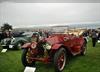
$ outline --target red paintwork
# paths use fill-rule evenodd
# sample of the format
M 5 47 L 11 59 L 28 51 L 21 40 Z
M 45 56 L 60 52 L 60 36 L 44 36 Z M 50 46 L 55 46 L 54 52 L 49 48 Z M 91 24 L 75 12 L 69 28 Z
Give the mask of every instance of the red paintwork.
M 63 44 L 54 44 L 53 46 L 52 44 L 52 49 L 56 49 L 55 50 L 61 47 Z
M 31 47 L 31 43 L 26 43 L 21 47 L 24 48 L 30 48 Z
M 64 59 L 64 54 L 65 53 L 61 54 L 57 61 L 57 63 L 60 69 L 63 65 Z
M 26 43 L 21 47 L 24 48 L 31 48 L 31 44 L 32 45 L 36 44 L 34 45 L 38 44 L 35 42 L 31 42 L 33 43 Z
M 41 58 L 35 58 L 31 57 L 30 59 L 32 59 L 32 61 L 39 61 L 43 62 L 47 64 L 48 62 L 49 64 L 51 60 L 49 60 L 51 59 L 47 57 Z
M 72 35 L 70 35 L 66 34 L 68 35 L 64 34 L 55 34 L 57 35 L 52 35 L 51 37 L 46 39 L 46 41 L 50 43 L 52 45 L 52 49 L 57 49 L 61 47 L 62 45 L 69 49 L 71 52 L 73 54 L 81 51 L 81 46 L 82 46 L 84 42 L 84 38 L 83 37 L 79 37 Z
M 49 55 L 54 55 L 54 54 L 57 50 L 63 46 L 65 48 L 73 55 L 79 54 L 81 52 L 81 48 L 84 42 L 84 38 L 82 36 L 78 37 L 74 35 L 62 34 L 54 34 L 52 35 L 48 38 L 46 38 L 40 41 L 40 42 L 44 41 L 42 42 L 48 42 L 52 47 L 49 53 L 48 52 L 46 56 L 45 53 L 46 55 L 46 52 L 41 50 L 43 48 L 38 49 L 37 47 L 38 47 L 37 45 L 36 49 L 34 49 L 30 52 L 34 55 L 38 55 L 36 56 L 40 55 L 40 57 L 31 57 L 31 60 L 34 61 L 34 60 L 37 61 L 41 61 L 47 63 L 49 63 L 52 59 L 53 58 Z M 24 48 L 31 48 L 32 50 L 31 45 L 32 44 L 33 44 L 33 45 L 37 43 L 32 42 L 34 43 L 26 43 L 26 44 L 21 47 Z M 43 54 L 42 58 L 41 55 L 41 54 Z M 38 46 L 38 43 L 37 44 Z

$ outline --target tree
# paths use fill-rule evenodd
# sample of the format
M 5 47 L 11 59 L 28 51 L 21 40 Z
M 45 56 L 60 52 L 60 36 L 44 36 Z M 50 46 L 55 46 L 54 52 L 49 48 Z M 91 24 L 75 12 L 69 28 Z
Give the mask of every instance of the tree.
M 12 26 L 7 23 L 4 23 L 2 27 L 1 28 L 2 32 L 4 32 L 5 30 L 9 30 L 7 31 L 12 30 Z

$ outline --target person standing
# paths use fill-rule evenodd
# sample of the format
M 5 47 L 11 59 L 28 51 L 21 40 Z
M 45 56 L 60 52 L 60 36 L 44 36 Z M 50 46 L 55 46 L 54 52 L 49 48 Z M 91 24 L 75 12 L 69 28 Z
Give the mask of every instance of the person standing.
M 93 30 L 91 35 L 92 39 L 92 46 L 95 47 L 96 45 L 97 39 L 97 35 L 95 30 Z
M 97 40 L 98 38 L 98 43 L 100 43 L 100 30 L 98 33 L 98 37 Z
M 100 32 L 98 32 L 98 40 L 100 40 Z

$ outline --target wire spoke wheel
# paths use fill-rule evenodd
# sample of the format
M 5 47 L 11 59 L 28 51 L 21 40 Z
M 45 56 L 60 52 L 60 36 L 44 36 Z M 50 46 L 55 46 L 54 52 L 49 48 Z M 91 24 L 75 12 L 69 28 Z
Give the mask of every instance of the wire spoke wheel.
M 64 69 L 66 62 L 67 55 L 66 54 L 66 50 L 63 48 L 62 48 L 57 51 L 56 52 L 54 56 L 54 62 L 55 70 L 56 72 L 60 72 Z
M 25 49 L 23 50 L 22 59 L 22 64 L 25 66 L 35 66 L 35 61 L 32 61 L 31 58 L 32 57 L 31 50 L 29 49 Z
M 63 69 L 65 65 L 65 59 L 66 61 L 65 57 L 66 58 L 64 54 L 64 51 L 59 57 L 57 62 L 58 66 L 58 67 L 61 71 Z
M 26 59 L 28 63 L 32 63 L 32 60 L 29 58 L 33 55 L 30 53 L 30 49 L 28 49 L 28 51 L 26 55 Z

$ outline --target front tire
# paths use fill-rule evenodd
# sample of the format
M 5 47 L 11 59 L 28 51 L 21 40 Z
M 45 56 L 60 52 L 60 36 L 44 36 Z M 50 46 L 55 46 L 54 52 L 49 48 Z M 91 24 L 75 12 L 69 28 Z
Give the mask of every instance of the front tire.
M 21 49 L 22 43 L 18 43 L 17 46 L 18 49 Z
M 35 61 L 31 61 L 29 58 L 29 53 L 30 55 L 29 49 L 23 49 L 22 58 L 22 63 L 25 67 L 28 66 L 32 67 L 35 66 Z
M 60 72 L 64 69 L 66 62 L 66 58 L 67 58 L 66 54 L 66 50 L 63 48 L 60 49 L 55 53 L 54 58 L 54 64 L 55 70 L 56 72 Z

